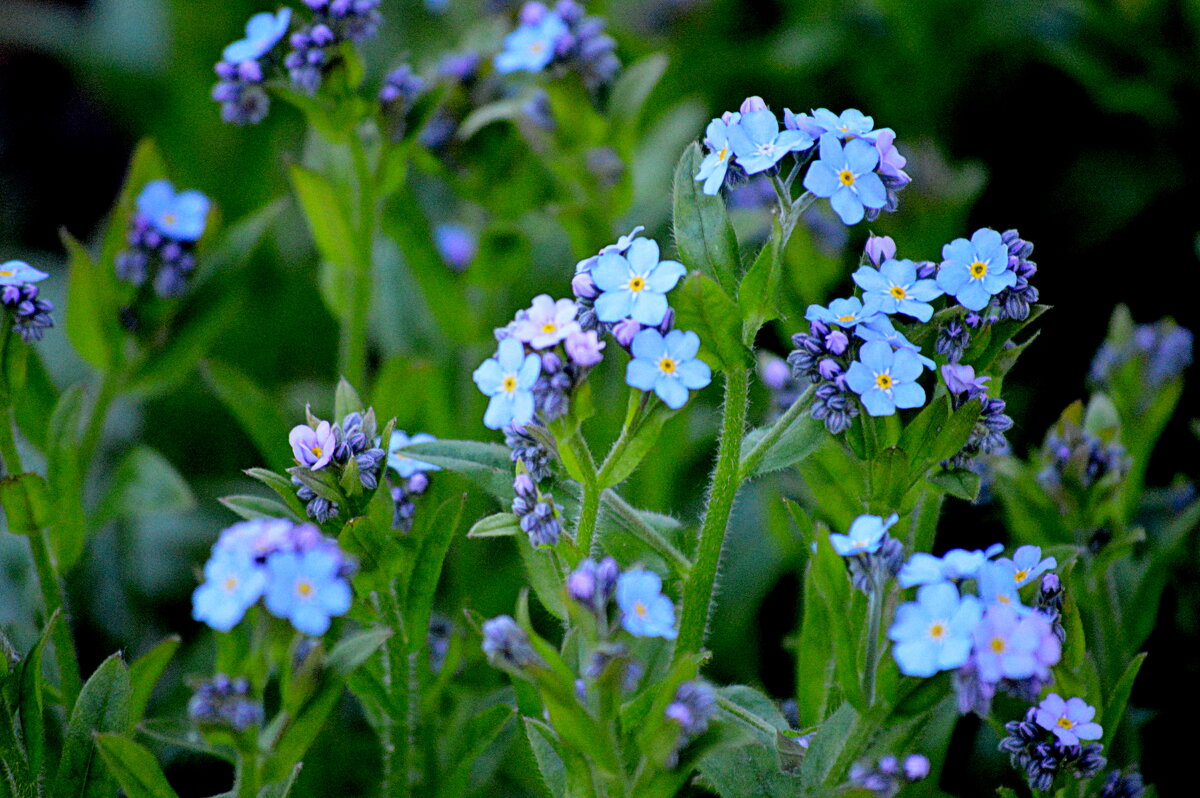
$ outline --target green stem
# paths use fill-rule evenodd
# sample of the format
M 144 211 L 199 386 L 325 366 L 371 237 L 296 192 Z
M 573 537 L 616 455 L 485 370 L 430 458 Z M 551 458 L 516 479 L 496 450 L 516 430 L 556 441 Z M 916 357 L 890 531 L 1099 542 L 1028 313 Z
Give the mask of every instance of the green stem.
M 401 797 L 410 795 L 409 773 L 410 743 L 415 732 L 415 708 L 411 706 L 412 693 L 410 688 L 412 660 L 408 655 L 404 631 L 404 622 L 394 584 L 389 595 L 382 597 L 387 620 L 393 631 L 384 648 L 384 684 L 392 708 L 384 734 L 384 789 L 382 794 L 391 798 Z
M 744 481 L 752 476 L 767 453 L 800 416 L 810 408 L 814 399 L 814 390 L 810 387 L 793 403 L 741 460 L 738 477 L 740 481 Z
M 620 463 L 623 453 L 632 441 L 646 415 L 646 411 L 650 402 L 650 394 L 643 392 L 640 397 L 638 405 L 631 417 L 627 421 L 602 464 L 596 477 L 596 481 L 603 488 L 613 487 L 610 483 L 613 470 Z
M 583 500 L 576 535 L 577 544 L 582 556 L 590 556 L 599 513 L 601 490 L 595 481 L 583 484 Z
M 863 677 L 863 691 L 868 707 L 874 706 L 876 695 L 876 680 L 881 650 L 879 644 L 885 600 L 882 586 L 879 579 L 872 575 L 868 607 L 868 615 L 869 625 L 867 635 L 865 667 Z
M 723 695 L 718 694 L 716 702 L 718 707 L 733 716 L 747 726 L 755 730 L 773 737 L 780 731 L 764 719 L 735 703 Z
M 683 590 L 680 633 L 675 651 L 676 658 L 698 652 L 702 646 L 715 597 L 716 577 L 732 507 L 739 485 L 739 462 L 746 421 L 749 388 L 748 371 L 742 368 L 735 368 L 726 373 L 725 393 L 722 426 L 716 463 L 710 484 L 708 501 L 700 531 L 696 558 Z
M 339 371 L 348 381 L 361 389 L 365 383 L 367 363 L 367 340 L 371 293 L 371 271 L 376 223 L 376 206 L 373 177 L 362 141 L 357 134 L 351 134 L 349 146 L 357 183 L 359 204 L 355 245 L 356 253 L 354 268 L 351 274 L 350 299 L 347 318 L 342 326 L 339 347 Z
M 631 531 L 665 560 L 680 577 L 686 576 L 692 565 L 688 558 L 655 528 L 649 524 L 639 515 L 637 510 L 630 505 L 618 494 L 611 490 L 602 490 L 601 498 L 603 506 L 627 526 Z
M 28 535 L 39 586 L 47 620 L 59 611 L 61 617 L 54 627 L 52 635 L 59 674 L 63 705 L 69 711 L 74 705 L 81 688 L 81 681 L 72 633 L 71 619 L 66 607 L 66 590 L 57 570 L 45 531 L 39 528 Z M 23 470 L 13 431 L 11 407 L 6 404 L 0 407 L 0 465 L 8 474 L 19 474 Z
M 100 443 L 105 423 L 112 404 L 119 392 L 121 376 L 112 372 L 105 372 L 102 377 L 99 392 L 92 408 L 87 427 L 81 440 L 78 453 L 80 473 L 85 481 L 93 458 Z

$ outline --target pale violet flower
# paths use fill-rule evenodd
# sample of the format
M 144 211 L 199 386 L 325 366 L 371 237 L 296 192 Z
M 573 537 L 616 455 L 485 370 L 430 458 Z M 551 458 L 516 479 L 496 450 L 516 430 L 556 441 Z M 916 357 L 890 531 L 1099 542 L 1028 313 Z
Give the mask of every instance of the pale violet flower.
M 320 421 L 316 429 L 305 425 L 297 425 L 289 432 L 289 440 L 296 462 L 314 471 L 319 470 L 329 464 L 337 445 L 336 431 L 328 421 Z
M 577 307 L 573 301 L 566 299 L 553 300 L 549 295 L 543 294 L 534 298 L 531 307 L 523 312 L 509 328 L 511 335 L 519 341 L 527 343 L 534 349 L 542 349 L 554 346 L 574 332 L 579 331 L 579 326 L 575 319 Z
M 1038 725 L 1052 732 L 1063 745 L 1080 745 L 1080 740 L 1093 740 L 1100 739 L 1103 733 L 1101 725 L 1094 722 L 1095 708 L 1087 704 L 1081 698 L 1075 697 L 1065 700 L 1056 693 L 1051 693 L 1039 704 L 1035 718 Z

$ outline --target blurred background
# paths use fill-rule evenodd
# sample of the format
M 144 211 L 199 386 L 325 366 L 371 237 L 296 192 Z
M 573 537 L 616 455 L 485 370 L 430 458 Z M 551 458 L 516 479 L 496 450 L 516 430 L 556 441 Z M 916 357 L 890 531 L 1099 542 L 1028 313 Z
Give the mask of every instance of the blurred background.
M 942 244 L 979 227 L 1014 228 L 1034 243 L 1042 301 L 1055 307 L 1040 323 L 1042 335 L 1005 384 L 1018 454 L 1037 446 L 1064 406 L 1084 396 L 1088 367 L 1116 304 L 1126 303 L 1139 323 L 1170 316 L 1193 331 L 1200 327 L 1195 275 L 1200 264 L 1200 146 L 1200 2 L 1141 0 L 794 0 L 628 0 L 585 5 L 608 20 L 623 62 L 660 50 L 671 58 L 665 78 L 652 97 L 632 170 L 634 208 L 616 234 L 640 223 L 668 246 L 671 172 L 683 145 L 701 134 L 708 119 L 758 93 L 777 111 L 856 107 L 895 130 L 915 181 L 903 194 L 901 209 L 870 228 L 897 237 L 902 257 L 937 259 Z M 208 193 L 227 223 L 289 193 L 284 166 L 304 155 L 304 120 L 281 102 L 256 128 L 227 127 L 210 98 L 214 61 L 252 13 L 276 7 L 264 0 L 0 0 L 0 260 L 20 257 L 51 273 L 43 289 L 56 304 L 63 300 L 66 270 L 58 229 L 94 241 L 115 198 L 132 148 L 147 135 L 159 142 L 176 185 Z M 214 499 L 247 488 L 239 470 L 263 463 L 250 441 L 201 380 L 188 380 L 167 394 L 123 399 L 108 428 L 96 495 L 133 445 L 151 446 L 187 480 L 188 508 L 115 521 L 92 539 L 84 564 L 70 577 L 85 673 L 115 648 L 136 654 L 167 633 L 180 631 L 188 645 L 158 708 L 180 715 L 188 676 L 206 672 L 208 651 L 189 612 L 194 575 L 218 529 L 234 520 Z M 290 206 L 240 275 L 247 301 L 228 318 L 213 355 L 242 369 L 280 401 L 292 424 L 307 401 L 320 410 L 332 405 L 337 328 L 317 293 L 314 254 L 301 215 Z M 786 644 L 798 617 L 794 542 L 774 533 L 763 498 L 751 491 L 735 516 L 714 637 L 714 679 L 758 684 L 781 700 L 790 694 L 792 660 Z M 1132 704 L 1143 725 L 1144 775 L 1163 786 L 1195 782 L 1190 770 L 1191 736 L 1175 734 L 1200 713 L 1200 572 L 1194 542 L 1171 581 Z M 484 438 L 480 398 L 469 395 L 469 374 L 485 350 L 454 354 L 435 344 L 401 276 L 375 302 L 375 366 L 437 371 L 448 395 L 374 397 L 403 427 L 449 437 Z M 366 48 L 371 86 L 402 61 L 428 67 L 443 52 L 511 25 L 512 7 L 475 0 L 384 0 L 384 30 Z M 516 289 L 486 278 L 487 258 L 472 263 L 491 306 L 511 309 L 475 323 L 495 327 L 541 289 L 563 296 L 574 259 L 562 231 L 537 206 L 536 195 L 507 210 L 524 272 Z M 686 445 L 682 463 L 648 465 L 630 492 L 645 507 L 694 518 L 698 496 L 700 475 L 709 463 L 716 390 L 707 405 L 671 423 Z M 509 610 L 522 579 L 514 552 L 464 540 L 456 544 L 443 587 L 446 607 L 470 605 L 485 613 Z M 358 794 L 377 765 L 371 740 L 349 701 L 303 775 L 313 794 Z M 0 623 L 23 643 L 31 639 L 35 605 L 23 550 L 8 535 L 0 539 Z M 1188 427 L 1200 404 L 1194 378 L 1154 460 L 1150 481 L 1166 486 L 1179 472 L 1195 479 L 1199 443 Z M 436 181 L 413 180 L 417 200 L 431 222 L 456 222 L 477 233 L 495 227 L 496 202 L 448 204 Z M 940 530 L 941 547 L 986 545 L 1002 533 L 997 510 L 953 503 Z M 844 292 L 868 227 L 814 229 L 810 241 L 835 265 L 824 291 Z M 52 379 L 62 388 L 85 374 L 58 330 L 39 346 Z M 171 768 L 188 773 L 197 795 L 224 790 L 229 775 L 179 753 Z M 949 772 L 941 787 L 956 794 L 980 794 L 1000 771 Z M 765 342 L 783 356 L 796 322 L 783 324 Z M 979 738 L 968 719 L 954 739 L 965 753 Z M 762 220 L 749 211 L 741 226 L 748 237 Z M 756 413 L 766 413 L 766 393 L 759 391 Z

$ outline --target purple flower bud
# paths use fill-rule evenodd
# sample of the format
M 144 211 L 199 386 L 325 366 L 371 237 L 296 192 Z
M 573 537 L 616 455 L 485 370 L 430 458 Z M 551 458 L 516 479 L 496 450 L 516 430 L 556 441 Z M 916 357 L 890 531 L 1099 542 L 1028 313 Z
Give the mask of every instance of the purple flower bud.
M 258 61 L 245 61 L 238 64 L 237 71 L 238 76 L 241 80 L 254 83 L 262 82 L 263 78 L 263 73 L 262 68 Z
M 872 234 L 869 238 L 865 248 L 865 252 L 868 258 L 873 265 L 878 266 L 884 261 L 895 257 L 896 251 L 896 245 L 894 240 L 889 236 L 876 236 Z
M 765 362 L 761 368 L 761 377 L 764 384 L 774 390 L 783 390 L 791 376 L 791 371 L 786 361 L 780 358 L 774 357 Z
M 560 0 L 555 6 L 555 12 L 563 21 L 569 25 L 580 21 L 584 17 L 585 11 L 582 5 L 574 0 Z
M 743 101 L 739 109 L 741 114 L 745 115 L 755 111 L 766 110 L 767 106 L 764 100 L 759 96 L 755 95 L 747 98 Z
M 596 588 L 595 563 L 590 560 L 584 560 L 577 569 L 570 574 L 567 581 L 567 592 L 572 599 L 585 606 L 591 607 L 596 596 Z
M 642 329 L 642 325 L 638 322 L 630 318 L 626 318 L 616 323 L 612 329 L 612 334 L 623 348 L 629 348 L 634 337 Z
M 528 473 L 520 472 L 514 479 L 513 485 L 514 491 L 518 496 L 527 497 L 535 495 L 536 489 L 534 482 Z
M 527 2 L 521 9 L 519 13 L 519 24 L 523 26 L 535 26 L 539 24 L 548 12 L 547 7 L 540 2 Z
M 924 261 L 917 264 L 917 275 L 918 279 L 930 279 L 934 277 L 938 270 L 938 266 L 936 263 L 929 261 Z
M 323 24 L 318 24 L 311 29 L 310 35 L 312 43 L 316 46 L 323 47 L 333 44 L 335 40 L 335 36 L 332 30 L 327 26 Z
M 407 492 L 411 494 L 421 494 L 425 492 L 429 485 L 429 478 L 424 472 L 417 472 L 410 477 L 407 484 Z
M 1045 593 L 1056 593 L 1061 590 L 1061 581 L 1057 574 L 1051 572 L 1046 574 L 1042 577 L 1041 584 L 1041 591 Z
M 664 335 L 670 332 L 673 327 L 675 316 L 674 308 L 668 307 L 662 321 L 658 326 L 658 330 Z
M 487 621 L 482 625 L 483 641 L 483 650 L 492 664 L 502 664 L 517 668 L 540 664 L 540 659 L 533 649 L 527 635 L 510 616 L 502 615 Z
M 577 274 L 572 278 L 571 285 L 574 296 L 583 299 L 593 299 L 598 296 L 599 292 L 590 274 L 586 272 L 582 272 Z
M 841 355 L 845 353 L 849 344 L 848 336 L 840 330 L 836 330 L 829 333 L 825 336 L 825 344 L 830 353 L 837 355 Z
M 834 380 L 842 374 L 842 368 L 836 361 L 830 358 L 826 358 L 821 360 L 818 366 L 818 371 L 822 378 L 826 380 Z
M 878 761 L 878 770 L 885 774 L 892 774 L 898 771 L 899 763 L 896 757 L 892 755 L 886 755 Z
M 733 120 L 733 112 L 726 111 L 722 113 L 721 120 L 727 125 L 731 124 Z
M 600 342 L 596 330 L 571 332 L 564 341 L 564 346 L 567 354 L 576 365 L 583 367 L 590 367 L 599 363 L 603 359 L 602 351 L 607 344 Z
M 990 377 L 984 376 L 976 378 L 973 366 L 961 364 L 947 364 L 942 366 L 941 370 L 943 378 L 949 391 L 954 394 L 967 394 L 972 396 L 986 391 L 986 383 L 990 381 Z
M 562 369 L 563 365 L 562 359 L 553 351 L 542 352 L 541 358 L 542 364 L 542 373 L 548 375 L 554 374 L 558 372 Z
M 220 61 L 215 64 L 214 70 L 219 79 L 226 80 L 232 80 L 236 78 L 238 74 L 237 66 L 233 64 L 224 61 Z
M 912 782 L 920 781 L 927 777 L 930 771 L 930 762 L 926 756 L 919 754 L 913 754 L 906 758 L 904 764 L 904 770 L 906 779 Z

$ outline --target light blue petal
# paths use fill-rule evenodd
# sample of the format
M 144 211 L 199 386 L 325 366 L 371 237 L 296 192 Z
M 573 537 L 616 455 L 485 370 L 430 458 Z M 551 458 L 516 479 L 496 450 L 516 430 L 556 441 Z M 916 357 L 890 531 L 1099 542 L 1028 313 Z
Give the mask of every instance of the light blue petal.
M 750 139 L 757 144 L 761 144 L 773 141 L 779 132 L 779 123 L 773 112 L 767 109 L 746 113 L 741 120 L 740 125 Z
M 508 394 L 501 392 L 493 395 L 489 403 L 483 419 L 484 425 L 490 429 L 502 429 L 512 420 L 513 410 L 513 402 Z
M 879 159 L 878 151 L 874 145 L 861 139 L 855 139 L 846 143 L 843 153 L 848 168 L 856 175 L 861 175 L 860 180 L 875 168 Z
M 896 380 L 902 382 L 912 382 L 918 379 L 922 371 L 922 366 L 916 354 L 908 349 L 899 349 L 892 356 L 891 374 Z
M 650 326 L 656 326 L 662 322 L 666 315 L 668 307 L 668 303 L 664 295 L 648 290 L 644 290 L 632 295 L 629 316 L 640 323 Z M 599 319 L 605 320 L 597 314 Z
M 526 355 L 519 371 L 517 379 L 519 388 L 524 389 L 530 389 L 536 381 L 540 374 L 541 370 L 541 360 L 538 355 L 531 353 Z
M 856 284 L 865 291 L 886 293 L 890 287 L 889 283 L 885 276 L 875 269 L 868 266 L 861 266 L 853 275 L 853 279 Z
M 990 300 L 990 295 L 983 286 L 982 281 L 972 279 L 954 295 L 961 305 L 971 310 L 976 311 L 981 310 L 987 306 Z
M 955 261 L 965 266 L 967 266 L 976 259 L 975 249 L 967 239 L 963 238 L 958 238 L 948 244 L 944 245 L 942 252 L 943 260 L 951 261 Z
M 881 180 L 877 174 L 871 172 L 858 176 L 855 185 L 861 203 L 866 207 L 877 209 L 883 208 L 886 204 L 887 199 L 886 190 Z M 857 143 L 862 140 L 856 140 L 850 143 Z
M 907 641 L 893 647 L 893 655 L 901 672 L 906 675 L 927 678 L 938 672 L 939 668 L 933 648 L 924 642 L 914 641 Z
M 989 266 L 989 271 L 982 280 L 984 288 L 991 294 L 995 294 L 1006 288 L 1010 288 L 1014 286 L 1017 280 L 1015 272 L 1009 270 L 999 271 L 994 271 Z
M 173 186 L 168 180 L 160 179 L 148 183 L 139 194 L 136 205 L 139 212 L 147 216 L 155 217 L 167 211 L 173 203 L 175 196 Z
M 906 298 L 897 302 L 897 311 L 904 314 L 912 317 L 923 323 L 929 321 L 933 314 L 933 309 L 931 305 Z
M 692 390 L 699 390 L 711 384 L 711 369 L 707 364 L 698 359 L 692 359 L 679 364 L 676 372 L 685 387 Z
M 681 278 L 686 274 L 687 270 L 681 263 L 671 260 L 663 260 L 650 273 L 646 280 L 647 288 L 652 291 L 664 294 L 673 289 Z
M 919 407 L 925 403 L 926 397 L 924 389 L 917 383 L 908 382 L 896 384 L 892 390 L 895 408 L 908 409 Z
M 859 394 L 863 394 L 876 388 L 874 375 L 868 368 L 858 361 L 851 363 L 846 373 L 846 382 L 852 391 Z
M 598 320 L 604 322 L 617 322 L 630 316 L 633 296 L 631 291 L 618 289 L 605 292 L 596 298 L 594 305 Z
M 738 155 L 738 162 L 747 174 L 757 174 L 773 167 L 787 152 L 781 150 L 778 154 L 773 156 L 769 155 L 751 154 L 744 156 Z
M 665 337 L 664 341 L 668 355 L 677 361 L 684 361 L 693 359 L 699 351 L 700 343 L 699 337 L 695 332 L 676 329 L 670 331 Z
M 836 171 L 824 161 L 818 161 L 811 164 L 806 174 L 803 182 L 804 188 L 816 196 L 823 198 L 829 198 L 840 188 L 840 182 Z
M 944 292 L 938 286 L 934 279 L 923 279 L 912 282 L 908 289 L 908 298 L 922 302 L 928 302 L 941 296 Z
M 631 244 L 625 255 L 632 273 L 640 275 L 645 275 L 651 272 L 659 262 L 660 252 L 659 245 L 653 239 L 643 238 L 637 238 Z
M 676 410 L 682 408 L 687 402 L 690 393 L 677 378 L 660 373 L 654 387 L 655 394 L 670 408 Z
M 864 343 L 860 350 L 859 359 L 874 375 L 891 369 L 895 356 L 889 344 L 879 341 Z
M 626 385 L 644 391 L 649 391 L 653 390 L 660 373 L 655 361 L 643 359 L 635 359 L 628 362 L 626 370 Z
M 663 336 L 655 329 L 645 329 L 635 335 L 631 343 L 631 352 L 634 358 L 650 360 L 655 363 L 667 354 L 667 347 Z
M 784 130 L 778 134 L 776 141 L 776 145 L 781 148 L 793 152 L 806 150 L 813 146 L 814 142 L 813 138 L 806 133 L 796 130 Z
M 981 253 L 1000 247 L 1004 246 L 1001 234 L 993 229 L 987 228 L 981 228 L 974 233 L 971 237 L 971 244 Z
M 519 426 L 523 426 L 528 424 L 533 420 L 534 412 L 534 399 L 531 391 L 525 390 L 518 390 L 513 394 L 512 411 L 512 423 Z
M 893 399 L 885 392 L 876 387 L 861 394 L 861 400 L 869 415 L 876 417 L 894 415 L 896 408 Z
M 718 194 L 727 173 L 729 158 L 725 161 L 720 163 L 719 167 L 715 168 L 705 181 L 702 189 L 704 194 L 711 196 Z
M 522 343 L 513 338 L 507 338 L 499 343 L 496 359 L 505 373 L 515 373 L 521 369 L 525 361 L 525 352 Z
M 592 268 L 591 273 L 593 280 L 598 288 L 603 292 L 619 290 L 627 286 L 631 276 L 631 272 L 629 263 L 624 256 L 616 253 L 607 253 L 600 256 Z
M 958 261 L 947 261 L 941 265 L 936 275 L 936 285 L 944 292 L 953 296 L 957 295 L 971 278 L 968 266 Z
M 820 161 L 825 163 L 829 168 L 836 171 L 841 169 L 845 164 L 842 146 L 838 136 L 833 133 L 827 133 L 821 136 L 819 144 L 819 153 Z
M 879 270 L 882 275 L 895 284 L 908 287 L 916 282 L 916 267 L 913 261 L 909 259 L 888 259 L 881 265 Z
M 492 396 L 500 390 L 504 375 L 504 371 L 495 358 L 488 358 L 473 372 L 473 380 L 484 395 Z
M 727 131 L 727 140 L 734 153 L 740 161 L 744 158 L 749 158 L 755 154 L 757 147 L 740 124 L 730 126 Z
M 832 208 L 846 225 L 855 225 L 864 218 L 864 208 L 857 195 L 851 188 L 842 185 L 830 198 Z

